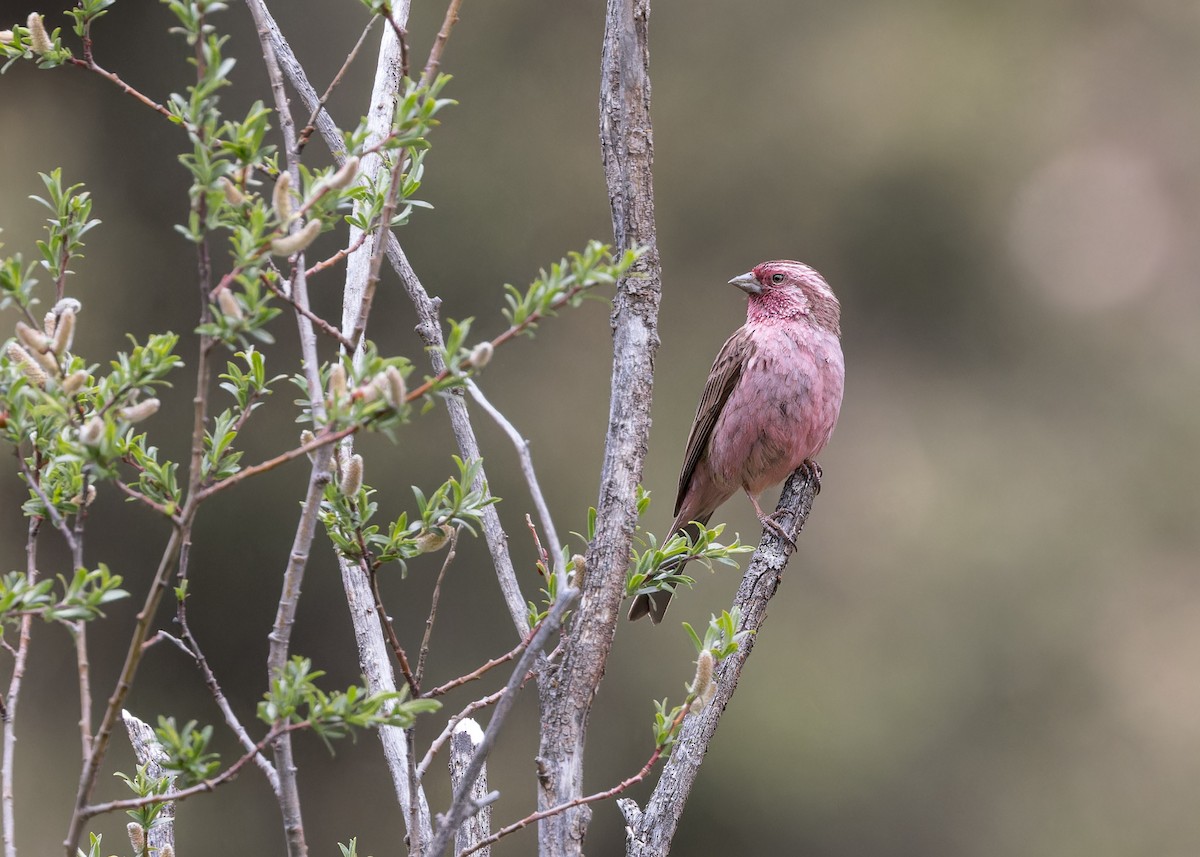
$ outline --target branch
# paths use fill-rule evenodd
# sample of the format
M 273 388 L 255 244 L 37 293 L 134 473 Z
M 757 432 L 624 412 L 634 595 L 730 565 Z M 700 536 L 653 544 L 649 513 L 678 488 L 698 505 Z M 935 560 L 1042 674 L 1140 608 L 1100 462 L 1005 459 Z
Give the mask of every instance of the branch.
M 564 590 L 568 584 L 563 556 L 563 551 L 548 507 L 539 485 L 529 449 L 530 443 L 503 414 L 490 403 L 481 390 L 470 378 L 464 380 L 464 386 L 479 405 L 506 433 L 516 448 L 522 471 L 553 555 L 552 563 L 549 567 L 558 577 L 557 586 Z
M 459 20 L 458 13 L 462 0 L 450 0 L 441 28 L 436 37 L 421 77 L 421 85 L 427 84 L 435 78 L 440 64 L 441 56 L 454 26 Z
M 33 615 L 28 613 L 21 617 L 17 647 L 15 651 L 11 677 L 3 708 L 3 748 L 0 763 L 0 821 L 2 821 L 4 853 L 5 857 L 16 857 L 13 775 L 14 774 L 16 741 L 15 726 L 20 693 L 28 656 Z M 37 581 L 37 537 L 41 521 L 39 517 L 30 517 L 26 545 L 26 581 L 32 586 Z
M 424 757 L 416 767 L 415 772 L 418 779 L 422 779 L 431 764 L 434 757 L 447 740 L 451 737 L 456 726 L 463 720 L 479 709 L 486 707 L 495 703 L 504 695 L 506 689 L 502 688 L 494 693 L 470 703 L 461 711 L 449 719 L 441 734 L 432 742 Z
M 550 637 L 557 631 L 568 611 L 581 594 L 576 588 L 559 592 L 558 598 L 518 662 L 506 686 L 504 695 L 498 701 L 485 733 L 469 763 L 463 770 L 461 785 L 454 790 L 454 797 L 445 814 L 439 817 L 439 825 L 428 852 L 429 857 L 437 857 L 444 852 L 455 832 L 473 809 L 479 809 L 471 797 L 471 786 L 480 774 L 484 763 L 515 701 L 519 689 L 524 683 L 531 667 Z
M 456 792 L 461 788 L 466 788 L 471 802 L 480 808 L 477 813 L 463 822 L 455 837 L 454 851 L 458 852 L 482 850 L 483 857 L 490 855 L 490 849 L 485 844 L 489 836 L 491 817 L 491 803 L 497 793 L 489 793 L 486 764 L 481 769 L 474 782 L 465 782 L 465 771 L 469 761 L 484 737 L 483 731 L 475 720 L 468 718 L 463 720 L 455 727 L 451 742 L 451 752 L 448 764 L 452 788 Z
M 734 606 L 740 608 L 742 618 L 738 631 L 752 631 L 735 652 L 721 660 L 714 679 L 717 687 L 714 697 L 699 714 L 686 719 L 671 755 L 644 811 L 639 813 L 632 801 L 623 801 L 621 808 L 627 819 L 627 857 L 666 857 L 685 805 L 713 736 L 754 646 L 757 633 L 765 623 L 767 606 L 777 589 L 794 546 L 768 528 L 746 571 L 734 600 Z M 807 521 L 817 489 L 815 481 L 802 468 L 791 475 L 785 484 L 774 518 L 794 540 Z
M 592 705 L 613 643 L 636 520 L 636 494 L 642 475 L 649 434 L 661 275 L 656 237 L 652 170 L 653 136 L 650 115 L 648 0 L 609 0 L 601 62 L 600 139 L 618 253 L 636 245 L 647 249 L 618 285 L 613 307 L 614 351 L 610 407 L 594 539 L 587 553 L 581 605 L 564 640 L 561 666 L 543 685 L 538 804 L 541 811 L 573 802 L 582 796 L 584 747 Z M 571 809 L 538 822 L 541 857 L 579 856 L 591 813 L 586 806 L 574 804 Z
M 139 766 L 145 765 L 148 778 L 157 779 L 163 777 L 162 762 L 167 759 L 167 754 L 151 727 L 146 723 L 127 711 L 123 711 L 122 716 Z M 174 834 L 175 802 L 167 801 L 162 806 L 155 818 L 155 822 L 149 829 L 146 841 L 147 853 L 161 854 L 164 846 L 169 846 L 174 852 L 175 840 Z M 173 775 L 168 775 L 167 790 L 172 790 L 175 779 Z
M 419 686 L 423 679 L 432 631 L 437 612 L 442 585 L 449 567 L 456 556 L 457 541 L 462 528 L 462 524 L 452 530 L 446 557 L 438 573 L 431 598 L 430 610 L 425 625 L 425 629 L 420 646 L 415 678 Z

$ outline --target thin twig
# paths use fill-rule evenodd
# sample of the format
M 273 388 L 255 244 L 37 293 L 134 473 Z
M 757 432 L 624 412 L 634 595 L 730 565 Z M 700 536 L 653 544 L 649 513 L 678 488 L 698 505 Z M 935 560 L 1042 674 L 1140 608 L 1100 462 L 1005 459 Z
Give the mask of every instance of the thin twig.
M 350 345 L 350 341 L 344 336 L 338 328 L 312 311 L 306 306 L 302 306 L 293 296 L 266 277 L 262 277 L 262 282 L 271 292 L 289 304 L 299 314 L 308 320 L 319 330 L 337 341 L 341 346 L 346 347 Z
M 5 857 L 16 857 L 15 826 L 13 777 L 15 765 L 16 735 L 15 730 L 19 699 L 29 651 L 33 614 L 26 614 L 21 618 L 17 648 L 14 654 L 12 673 L 4 702 L 2 759 L 0 757 L 0 819 L 3 825 L 3 841 Z M 42 519 L 35 516 L 29 519 L 26 544 L 26 582 L 31 586 L 37 582 L 37 538 Z
M 450 718 L 442 732 L 431 744 L 425 755 L 415 769 L 418 780 L 422 778 L 427 771 L 438 751 L 451 736 L 457 724 L 476 711 L 496 703 L 506 692 L 506 687 L 480 699 L 473 701 L 458 713 Z
M 493 406 L 473 380 L 467 378 L 463 381 L 467 390 L 483 410 L 504 430 L 516 449 L 522 472 L 553 555 L 552 568 L 557 578 L 558 589 L 565 589 L 568 584 L 562 547 L 547 504 L 538 482 L 529 448 L 530 444 L 517 429 L 498 409 Z
M 174 122 L 177 121 L 176 117 L 165 107 L 142 93 L 128 84 L 117 75 L 104 69 L 94 62 L 90 62 L 75 58 L 70 58 L 66 61 L 72 65 L 98 74 L 113 83 L 124 92 Z M 187 123 L 183 122 L 185 128 L 189 127 Z
M 458 852 L 457 857 L 464 857 L 480 849 L 493 844 L 505 837 L 545 818 L 557 815 L 579 806 L 613 798 L 645 779 L 662 756 L 663 748 L 657 747 L 642 768 L 635 774 L 609 789 L 569 801 L 547 809 L 535 812 L 501 829 L 471 847 Z M 681 720 L 686 713 L 686 708 L 679 716 Z
M 323 110 L 336 87 L 340 84 L 345 74 L 356 58 L 358 53 L 375 23 L 377 16 L 371 16 L 356 42 L 350 51 L 342 65 L 324 92 L 320 97 L 318 105 L 312 109 L 310 116 L 305 126 L 298 135 L 294 150 L 295 157 L 299 157 L 316 128 L 317 115 Z
M 310 277 L 336 264 L 357 250 L 366 240 L 370 236 L 370 231 L 363 231 L 355 241 L 345 248 L 338 251 L 331 256 L 313 265 L 306 270 L 306 276 Z
M 374 605 L 378 618 L 401 669 L 403 675 L 414 698 L 421 697 L 420 688 L 412 672 L 404 649 L 395 633 L 394 626 L 383 604 L 376 571 L 370 564 L 365 553 L 360 558 L 360 565 L 369 578 L 374 601 Z
M 430 640 L 440 598 L 441 587 L 449 567 L 455 558 L 457 542 L 463 525 L 459 525 L 451 531 L 448 552 L 437 576 L 431 599 L 430 610 L 425 625 L 425 629 L 419 651 L 417 668 L 415 674 L 416 681 L 419 686 L 423 680 L 426 661 L 429 651 Z
M 422 694 L 423 698 L 435 698 L 480 678 L 493 669 L 516 658 L 527 646 L 534 637 L 537 629 L 534 629 L 518 646 L 506 653 L 483 664 L 474 670 Z
M 207 779 L 190 787 L 176 791 L 133 798 L 110 801 L 105 803 L 85 806 L 80 810 L 84 820 L 103 814 L 119 811 L 136 809 L 155 803 L 184 800 L 194 795 L 209 792 L 237 777 L 241 770 L 270 744 L 282 735 L 311 727 L 311 722 L 306 720 L 278 725 L 272 728 L 254 747 L 251 751 L 246 752 L 229 767 L 213 778 Z
M 118 479 L 114 482 L 119 489 L 129 497 L 142 503 L 170 520 L 174 523 L 178 524 L 180 520 L 178 515 L 173 513 L 164 505 L 152 499 L 146 495 L 130 486 L 122 480 Z
M 82 749 L 82 761 L 86 762 L 91 751 L 93 742 L 91 716 L 90 664 L 88 654 L 86 631 L 86 623 L 82 620 L 67 624 L 75 642 L 77 679 L 79 684 L 80 712 L 79 726 Z
M 451 803 L 445 814 L 439 817 L 439 824 L 428 853 L 432 855 L 441 855 L 449 843 L 451 838 L 471 809 L 470 787 L 475 781 L 514 703 L 519 687 L 525 682 L 527 674 L 543 647 L 560 626 L 568 611 L 579 597 L 579 589 L 569 588 L 558 593 L 558 597 L 546 618 L 537 630 L 525 652 L 521 656 L 506 686 L 504 696 L 498 701 L 483 738 L 470 762 L 462 774 L 462 787 L 456 789 Z
M 301 456 L 321 450 L 360 430 L 363 426 L 358 424 L 354 424 L 335 431 L 324 430 L 308 442 L 268 460 L 246 468 L 237 473 L 211 484 L 200 491 L 198 497 L 202 501 L 216 493 L 231 487 L 249 478 L 274 469 Z
M 458 13 L 462 0 L 450 0 L 441 28 L 436 37 L 421 77 L 421 85 L 425 85 L 432 81 L 436 75 L 440 64 L 441 56 L 454 26 L 459 20 Z

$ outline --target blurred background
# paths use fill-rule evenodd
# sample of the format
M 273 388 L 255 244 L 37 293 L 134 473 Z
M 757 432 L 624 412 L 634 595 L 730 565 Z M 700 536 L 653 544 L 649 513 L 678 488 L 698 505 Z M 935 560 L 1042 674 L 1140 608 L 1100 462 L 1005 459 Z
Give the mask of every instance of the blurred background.
M 657 212 L 664 278 L 654 423 L 644 482 L 655 497 L 647 525 L 661 533 L 668 523 L 685 437 L 713 355 L 744 317 L 743 297 L 724 283 L 766 258 L 799 258 L 821 269 L 841 297 L 848 382 L 841 423 L 823 458 L 824 488 L 688 806 L 673 853 L 1065 857 L 1200 854 L 1200 289 L 1200 7 L 1189 0 L 1019 0 L 1015 2 L 698 0 L 655 4 L 651 30 Z M 595 121 L 603 3 L 467 2 L 443 60 L 455 106 L 434 135 L 421 195 L 434 205 L 400 233 L 414 266 L 449 318 L 475 317 L 480 338 L 501 331 L 502 283 L 524 284 L 566 251 L 611 234 Z M 43 189 L 35 173 L 61 166 L 68 182 L 86 181 L 101 221 L 68 289 L 84 303 L 75 349 L 102 366 L 132 335 L 175 329 L 191 367 L 196 306 L 192 252 L 170 226 L 187 216 L 182 133 L 98 77 L 70 68 L 42 72 L 23 62 L 0 78 L 0 220 L 6 252 L 33 256 L 44 212 L 26 197 Z M 297 464 L 224 494 L 201 513 L 192 565 L 191 622 L 235 708 L 248 720 L 265 687 L 267 639 L 307 470 Z M 498 352 L 480 384 L 527 436 L 560 531 L 581 530 L 597 492 L 611 356 L 607 305 L 592 301 Z M 663 627 L 622 625 L 594 715 L 585 780 L 592 791 L 635 773 L 651 751 L 652 698 L 681 698 L 694 653 L 678 622 L 702 623 L 729 603 L 739 575 L 724 568 L 678 599 Z M 58 853 L 78 775 L 74 652 L 61 628 L 37 625 L 20 713 L 16 805 L 22 854 Z M 307 834 L 314 855 L 358 835 L 360 854 L 402 854 L 402 826 L 374 735 L 328 752 L 311 735 L 297 738 Z M 110 693 L 134 615 L 168 533 L 154 517 L 108 490 L 94 505 L 86 559 L 110 564 L 134 593 L 91 632 L 96 709 Z M 431 681 L 447 680 L 516 642 L 482 544 L 466 542 L 449 574 L 429 665 Z M 284 854 L 279 813 L 256 771 L 179 809 L 179 853 Z M 96 26 L 97 60 L 160 101 L 190 80 L 170 14 L 158 4 L 121 2 Z M 361 443 L 384 517 L 414 506 L 409 485 L 436 486 L 452 472 L 453 442 L 440 407 L 406 428 L 396 445 L 372 436 Z M 320 535 L 305 582 L 293 649 L 327 669 L 330 688 L 355 682 L 358 665 L 333 555 Z M 360 3 L 289 0 L 273 10 L 319 90 L 335 73 L 366 20 Z M 185 655 L 166 644 L 150 652 L 128 705 L 136 714 L 221 721 Z M 536 706 L 528 690 L 491 763 L 498 824 L 532 811 Z M 524 516 L 531 508 L 508 441 L 480 414 L 475 422 L 527 596 L 538 592 Z M 238 2 L 213 20 L 239 61 L 224 103 L 231 116 L 269 95 L 248 12 Z M 418 643 L 440 554 L 385 579 L 386 597 L 409 647 Z M 409 305 L 386 276 L 368 335 L 424 367 Z M 295 442 L 293 393 L 286 383 L 253 423 L 247 460 L 260 460 Z M 10 466 L 0 478 L 0 566 L 23 568 L 22 489 Z M 167 456 L 184 457 L 190 368 L 147 428 Z M 365 111 L 378 33 L 331 103 L 343 128 Z M 623 854 L 623 823 L 612 802 L 596 805 L 587 852 Z M 410 25 L 414 58 L 422 63 L 446 7 L 416 0 Z M 283 315 L 268 370 L 295 372 L 294 326 Z M 749 504 L 737 497 L 718 514 L 748 541 L 759 537 Z M 124 796 L 111 770 L 132 768 L 131 752 L 117 739 L 97 795 Z M 336 317 L 338 273 L 311 283 L 319 311 Z M 122 854 L 124 818 L 110 816 L 94 826 Z M 452 711 L 504 681 L 499 674 L 446 701 Z M 62 573 L 64 555 L 47 533 L 41 571 Z M 529 830 L 496 847 L 497 855 L 534 853 Z M 22 22 L 33 6 L 4 1 L 0 21 Z M 447 797 L 440 762 L 430 780 L 435 805 Z M 40 6 L 51 24 L 70 29 L 56 6 Z M 310 162 L 328 162 L 317 141 Z

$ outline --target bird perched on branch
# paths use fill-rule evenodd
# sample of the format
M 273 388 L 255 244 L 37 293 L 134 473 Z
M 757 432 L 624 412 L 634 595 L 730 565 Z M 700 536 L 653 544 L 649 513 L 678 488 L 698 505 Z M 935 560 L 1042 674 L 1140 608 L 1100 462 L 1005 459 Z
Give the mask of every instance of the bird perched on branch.
M 728 282 L 748 293 L 747 322 L 725 342 L 710 371 L 690 433 L 679 483 L 674 520 L 667 538 L 681 531 L 696 539 L 698 524 L 705 525 L 717 509 L 740 489 L 747 494 L 761 523 L 789 538 L 759 504 L 758 496 L 767 488 L 781 482 L 800 465 L 808 466 L 819 481 L 820 469 L 813 460 L 830 439 L 838 417 L 843 394 L 844 362 L 840 342 L 840 304 L 823 277 L 811 267 L 797 261 L 768 261 Z M 667 589 L 635 596 L 628 617 L 635 620 L 647 614 L 656 625 L 663 617 L 673 593 Z

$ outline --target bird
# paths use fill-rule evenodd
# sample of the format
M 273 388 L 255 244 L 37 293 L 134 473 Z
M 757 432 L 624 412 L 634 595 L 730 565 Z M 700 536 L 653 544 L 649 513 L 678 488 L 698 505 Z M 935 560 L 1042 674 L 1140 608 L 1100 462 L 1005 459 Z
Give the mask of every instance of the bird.
M 748 295 L 746 323 L 725 341 L 710 370 L 688 438 L 669 537 L 684 531 L 694 540 L 718 508 L 740 490 L 746 493 L 761 524 L 792 540 L 760 506 L 759 495 L 801 466 L 810 468 L 819 490 L 821 470 L 814 460 L 829 441 L 837 422 L 843 397 L 845 369 L 840 340 L 840 302 L 821 274 L 804 263 L 788 260 L 767 261 L 728 281 Z M 661 622 L 674 591 L 668 589 L 636 595 L 627 614 L 632 621 L 648 615 L 654 624 Z

